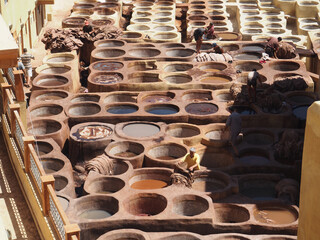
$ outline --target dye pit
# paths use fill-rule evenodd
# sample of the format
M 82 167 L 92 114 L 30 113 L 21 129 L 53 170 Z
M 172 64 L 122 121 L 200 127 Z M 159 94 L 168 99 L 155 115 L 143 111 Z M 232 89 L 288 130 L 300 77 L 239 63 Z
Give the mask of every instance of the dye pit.
M 299 186 L 301 158 L 303 138 L 307 109 L 317 98 L 313 81 L 307 72 L 307 64 L 296 50 L 293 58 L 260 62 L 266 42 L 255 38 L 269 36 L 270 31 L 278 33 L 287 32 L 282 38 L 302 44 L 284 28 L 286 24 L 293 29 L 283 15 L 267 9 L 262 10 L 262 1 L 235 1 L 220 0 L 191 2 L 151 1 L 112 1 L 112 16 L 108 8 L 90 0 L 91 6 L 100 8 L 89 15 L 95 21 L 110 17 L 115 26 L 127 25 L 124 34 L 117 39 L 111 39 L 84 44 L 85 54 L 70 53 L 75 57 L 51 57 L 48 64 L 63 62 L 65 67 L 43 67 L 34 81 L 29 107 L 39 109 L 28 123 L 28 130 L 35 135 L 44 170 L 56 178 L 56 194 L 71 223 L 77 223 L 81 230 L 81 239 L 124 239 L 128 240 L 193 239 L 271 239 L 297 239 L 299 208 Z M 213 61 L 196 62 L 195 41 L 189 42 L 195 26 L 204 26 L 213 20 L 215 24 L 216 38 L 203 41 L 202 54 L 210 49 L 213 42 L 218 43 L 231 58 Z M 177 165 L 193 146 L 200 157 L 200 167 L 189 181 L 183 174 L 177 175 Z M 235 109 L 240 114 L 242 121 L 241 133 L 236 140 L 237 153 L 229 143 L 230 130 L 226 128 L 226 120 Z M 264 84 L 258 86 L 257 102 L 250 102 L 246 86 L 246 74 L 255 69 L 264 77 Z M 78 66 L 80 60 L 89 64 L 88 86 L 85 94 L 79 84 L 79 73 L 74 66 Z M 274 113 L 265 109 L 278 109 L 279 102 L 268 95 L 277 94 L 286 107 L 285 111 Z M 61 112 L 49 116 L 46 104 L 55 104 L 61 106 Z M 66 24 L 81 25 L 82 18 L 67 19 Z M 301 86 L 296 82 L 289 84 L 293 78 L 303 78 L 306 86 Z M 278 15 L 280 25 L 276 25 L 274 15 Z M 87 7 L 78 7 L 84 11 Z

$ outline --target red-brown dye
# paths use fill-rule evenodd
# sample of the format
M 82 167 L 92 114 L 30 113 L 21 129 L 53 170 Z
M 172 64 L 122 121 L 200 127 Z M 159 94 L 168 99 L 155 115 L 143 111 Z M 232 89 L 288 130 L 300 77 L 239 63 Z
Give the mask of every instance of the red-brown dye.
M 158 189 L 163 188 L 167 186 L 167 183 L 163 181 L 159 180 L 150 179 L 146 179 L 146 180 L 137 181 L 131 185 L 131 188 L 136 189 Z

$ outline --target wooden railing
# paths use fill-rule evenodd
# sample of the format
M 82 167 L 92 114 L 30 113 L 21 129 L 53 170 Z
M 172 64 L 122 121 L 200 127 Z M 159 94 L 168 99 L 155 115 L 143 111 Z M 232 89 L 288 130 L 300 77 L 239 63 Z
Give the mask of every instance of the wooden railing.
M 40 226 L 40 231 L 43 230 L 42 234 L 45 239 L 52 239 L 57 238 L 63 240 L 80 240 L 80 230 L 77 224 L 70 224 L 68 219 L 55 193 L 54 188 L 55 181 L 53 175 L 46 175 L 38 156 L 37 155 L 34 146 L 35 140 L 33 136 L 29 135 L 23 124 L 23 122 L 20 116 L 20 105 L 16 103 L 17 97 L 13 94 L 20 90 L 14 89 L 20 81 L 12 81 L 14 74 L 9 70 L 7 70 L 5 76 L 12 79 L 1 84 L 2 104 L 2 120 L 3 132 L 6 143 L 13 165 L 17 170 L 17 174 L 24 187 L 24 191 L 28 193 L 26 196 L 38 200 L 40 203 L 40 208 L 35 204 L 30 204 L 36 220 Z M 48 230 L 41 226 L 47 219 L 49 223 Z M 37 213 L 37 208 L 39 208 L 42 215 Z M 30 179 L 30 184 L 26 183 L 26 179 Z M 50 237 L 48 233 L 53 233 Z M 32 192 L 28 190 L 32 188 Z

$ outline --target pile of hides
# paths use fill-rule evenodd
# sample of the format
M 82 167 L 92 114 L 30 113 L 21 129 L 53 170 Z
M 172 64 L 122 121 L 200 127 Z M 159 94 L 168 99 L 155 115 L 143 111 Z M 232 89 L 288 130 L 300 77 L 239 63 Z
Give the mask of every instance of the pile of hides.
M 102 154 L 89 161 L 85 164 L 85 170 L 89 173 L 90 171 L 94 171 L 105 175 L 113 175 L 114 169 L 114 164 L 113 160 L 107 157 L 106 155 Z
M 122 35 L 122 31 L 118 28 L 111 25 L 106 25 L 108 26 L 103 26 L 99 28 L 95 28 L 92 33 L 85 33 L 81 28 L 59 29 L 49 29 L 45 32 L 41 41 L 45 44 L 45 50 L 49 49 L 52 52 L 66 52 L 80 49 L 84 45 L 84 41 L 88 41 L 93 42 L 98 40 L 109 39 L 115 39 Z
M 171 180 L 171 184 L 173 185 L 186 186 L 184 187 L 192 188 L 192 179 L 186 176 L 179 173 L 174 173 L 170 176 Z
M 290 44 L 286 42 L 280 42 L 279 45 L 279 47 L 276 53 L 276 56 L 280 59 L 290 59 L 295 57 L 294 51 L 295 53 L 295 48 Z
M 281 92 L 305 90 L 308 86 L 306 82 L 302 76 L 298 75 L 293 75 L 293 76 L 278 78 L 276 80 L 273 85 L 275 89 Z
M 196 62 L 208 62 L 212 61 L 219 62 L 227 62 L 232 61 L 232 58 L 230 54 L 226 53 L 221 54 L 213 53 L 207 53 L 203 52 L 198 54 L 193 61 Z

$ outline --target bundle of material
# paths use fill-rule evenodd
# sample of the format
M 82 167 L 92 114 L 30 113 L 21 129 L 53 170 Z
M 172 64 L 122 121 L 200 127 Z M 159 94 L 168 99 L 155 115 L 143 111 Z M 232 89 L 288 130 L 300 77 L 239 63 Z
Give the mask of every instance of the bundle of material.
M 294 47 L 290 44 L 286 42 L 280 42 L 279 45 L 279 47 L 276 53 L 276 56 L 280 59 L 290 59 L 295 57 L 294 51 L 295 53 L 295 47 Z
M 174 173 L 170 176 L 171 180 L 171 184 L 173 185 L 186 186 L 184 187 L 192 188 L 192 179 L 186 176 L 179 173 Z
M 213 53 L 207 53 L 203 52 L 198 54 L 193 61 L 196 62 L 212 62 L 210 61 L 219 62 L 227 62 L 232 61 L 232 58 L 230 54 L 226 53 L 221 54 Z
M 279 161 L 283 163 L 289 164 L 293 164 L 295 160 L 301 160 L 302 158 L 303 143 L 303 139 L 302 139 L 297 131 L 290 129 L 288 129 L 284 131 L 280 140 L 275 146 L 275 158 Z
M 305 90 L 308 86 L 306 82 L 302 76 L 298 75 L 293 75 L 293 76 L 277 78 L 273 85 L 274 85 L 274 88 L 279 91 L 282 92 L 292 91 Z
M 80 49 L 84 45 L 84 41 L 88 41 L 93 42 L 98 40 L 109 39 L 114 39 L 120 37 L 122 33 L 121 29 L 111 25 L 106 25 L 108 26 L 103 26 L 99 28 L 95 28 L 91 33 L 85 33 L 82 29 L 78 28 L 68 29 L 49 29 L 45 32 L 43 37 L 41 41 L 45 44 L 45 49 L 49 49 L 53 52 L 62 52 L 76 50 Z
M 89 161 L 85 164 L 85 169 L 87 172 L 88 173 L 91 171 L 93 171 L 97 172 L 101 174 L 108 175 L 113 175 L 114 168 L 114 164 L 112 159 L 108 158 L 106 155 L 102 154 Z
M 42 40 L 41 40 L 45 45 L 45 49 L 49 49 L 54 51 L 52 52 L 62 52 L 76 50 L 82 47 L 83 46 L 83 42 L 79 39 L 78 34 L 79 29 L 48 29 L 44 34 Z
M 93 42 L 96 41 L 106 39 L 115 39 L 121 36 L 122 34 L 122 30 L 112 25 L 107 25 L 99 28 L 94 28 L 93 32 L 89 33 L 86 33 L 81 30 L 83 29 L 80 29 L 78 33 L 81 40 L 85 40 Z

